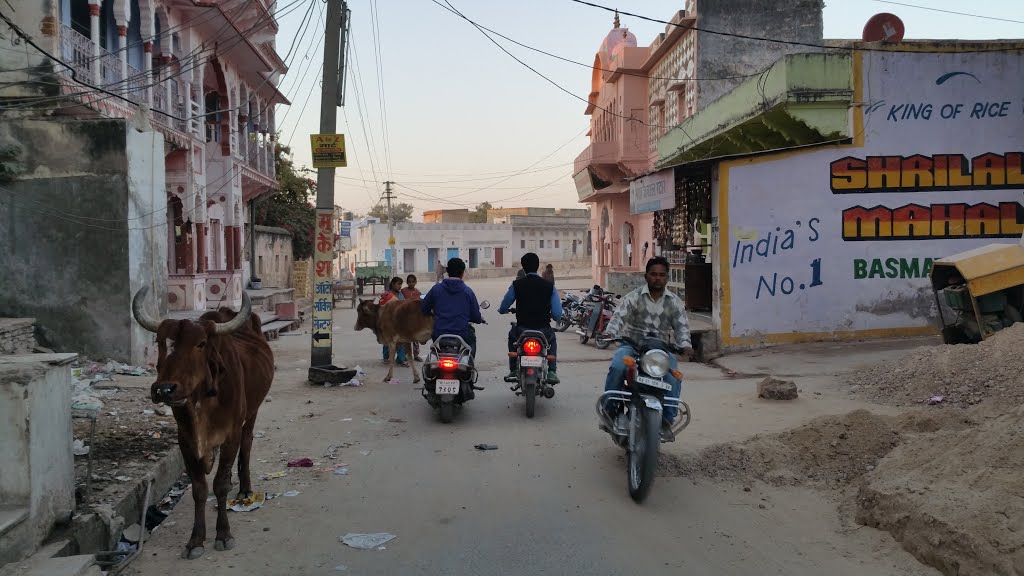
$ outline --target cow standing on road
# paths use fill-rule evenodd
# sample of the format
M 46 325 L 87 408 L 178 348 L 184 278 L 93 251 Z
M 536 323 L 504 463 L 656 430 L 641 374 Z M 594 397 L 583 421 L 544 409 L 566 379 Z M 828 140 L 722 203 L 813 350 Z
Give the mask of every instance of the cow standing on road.
M 226 507 L 234 460 L 238 459 L 239 499 L 251 496 L 250 456 L 257 413 L 270 388 L 274 374 L 274 356 L 261 330 L 261 319 L 252 310 L 248 295 L 243 292 L 241 309 L 237 313 L 226 307 L 205 313 L 197 320 L 155 320 L 142 308 L 149 288 L 144 286 L 134 297 L 132 307 L 134 317 L 141 326 L 156 334 L 158 349 L 157 378 L 150 388 L 153 402 L 171 406 L 177 424 L 179 447 L 191 481 L 195 510 L 193 530 L 182 557 L 193 560 L 203 554 L 206 535 L 205 509 L 209 490 L 206 477 L 213 469 L 215 454 L 219 454 L 219 466 L 213 482 L 213 489 L 217 499 L 216 550 L 230 550 L 236 545 L 230 530 Z M 169 352 L 168 341 L 173 344 Z

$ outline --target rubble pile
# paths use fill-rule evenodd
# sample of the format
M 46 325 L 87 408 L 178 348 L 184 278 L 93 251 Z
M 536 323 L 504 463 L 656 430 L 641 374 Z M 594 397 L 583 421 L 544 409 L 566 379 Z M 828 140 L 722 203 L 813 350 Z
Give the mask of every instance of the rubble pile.
M 1024 323 L 1018 323 L 977 344 L 927 346 L 915 349 L 897 360 L 866 368 L 848 377 L 847 382 L 855 394 L 876 402 L 899 406 L 917 405 L 930 403 L 962 407 L 972 406 L 990 399 L 1001 404 L 1015 406 L 1024 404 Z

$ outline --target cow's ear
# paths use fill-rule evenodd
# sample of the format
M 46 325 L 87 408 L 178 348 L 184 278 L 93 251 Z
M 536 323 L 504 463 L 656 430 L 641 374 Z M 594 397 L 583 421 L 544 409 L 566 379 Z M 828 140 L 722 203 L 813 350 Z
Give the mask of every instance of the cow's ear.
M 207 384 L 205 395 L 209 397 L 217 396 L 220 377 L 225 372 L 225 367 L 222 359 L 215 349 L 211 347 L 207 359 L 209 368 L 211 375 L 211 379 Z

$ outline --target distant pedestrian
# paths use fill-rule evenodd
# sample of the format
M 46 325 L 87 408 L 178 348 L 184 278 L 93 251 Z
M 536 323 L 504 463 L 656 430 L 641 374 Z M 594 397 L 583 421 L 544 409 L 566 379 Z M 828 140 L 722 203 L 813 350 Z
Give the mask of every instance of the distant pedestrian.
M 422 298 L 421 292 L 417 289 L 417 279 L 415 275 L 409 274 L 406 279 L 406 287 L 401 289 L 402 294 L 406 300 L 421 300 Z M 420 343 L 413 341 L 413 357 L 418 363 L 423 361 L 420 355 Z
M 435 282 L 440 283 L 444 278 L 445 270 L 443 265 L 440 259 L 438 259 L 435 266 Z
M 517 272 L 516 279 L 517 280 L 519 280 L 523 278 L 527 275 L 527 273 L 524 268 L 520 267 L 519 267 Z
M 555 281 L 553 269 L 553 265 L 549 263 L 545 267 L 544 271 L 541 275 L 543 279 L 553 284 Z

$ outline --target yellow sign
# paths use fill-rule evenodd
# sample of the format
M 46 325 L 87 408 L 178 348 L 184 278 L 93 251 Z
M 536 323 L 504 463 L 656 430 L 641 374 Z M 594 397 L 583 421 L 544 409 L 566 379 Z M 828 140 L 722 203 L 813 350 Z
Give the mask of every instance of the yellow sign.
M 394 246 L 396 244 L 396 240 L 394 236 L 390 237 L 389 236 L 388 243 L 390 246 Z
M 328 168 L 347 167 L 347 158 L 345 148 L 345 140 L 343 134 L 312 134 L 311 139 L 312 159 L 314 168 Z

